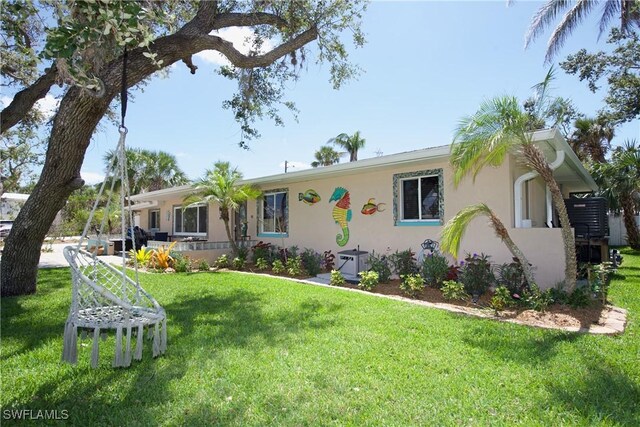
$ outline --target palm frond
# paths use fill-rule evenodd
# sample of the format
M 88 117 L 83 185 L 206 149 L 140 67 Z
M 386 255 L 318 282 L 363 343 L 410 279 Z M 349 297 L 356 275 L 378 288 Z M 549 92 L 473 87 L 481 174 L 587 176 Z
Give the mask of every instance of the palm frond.
M 565 14 L 561 22 L 555 29 L 551 36 L 547 45 L 547 52 L 545 58 L 546 63 L 551 63 L 552 59 L 563 45 L 566 39 L 577 25 L 581 22 L 595 5 L 597 3 L 592 0 L 578 0 L 574 6 Z
M 528 48 L 529 44 L 539 36 L 545 29 L 548 25 L 552 23 L 561 12 L 570 5 L 571 1 L 565 0 L 550 0 L 541 7 L 535 14 L 525 37 L 525 49 Z
M 599 25 L 599 31 L 598 40 L 607 29 L 612 18 L 616 15 L 621 12 L 621 6 L 619 1 L 605 1 L 604 3 L 603 10 Z M 624 21 L 624 14 L 622 14 L 623 19 Z M 624 0 L 621 1 L 624 3 Z
M 523 123 L 522 117 L 523 113 L 519 106 L 516 98 L 506 96 L 484 101 L 474 115 L 465 117 L 460 121 L 454 134 L 454 139 L 451 149 L 450 162 L 454 170 L 454 183 L 456 187 L 467 174 L 472 173 L 474 180 L 481 170 L 487 165 L 494 166 L 500 165 L 503 161 L 510 148 L 518 143 L 518 137 L 521 133 L 520 128 Z
M 492 212 L 487 205 L 483 203 L 472 205 L 464 208 L 460 211 L 451 219 L 447 223 L 444 227 L 440 235 L 441 243 L 441 249 L 446 252 L 457 258 L 461 241 L 470 222 L 479 215 L 488 215 Z

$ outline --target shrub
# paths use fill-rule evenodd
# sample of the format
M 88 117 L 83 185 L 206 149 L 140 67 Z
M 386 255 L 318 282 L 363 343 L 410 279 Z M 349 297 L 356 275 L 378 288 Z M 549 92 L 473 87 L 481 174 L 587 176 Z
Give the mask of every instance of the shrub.
M 191 271 L 191 261 L 189 257 L 187 256 L 180 256 L 182 257 L 175 258 L 174 261 L 173 267 L 175 271 L 180 273 L 189 272 Z
M 265 270 L 269 269 L 269 263 L 263 258 L 258 258 L 255 263 L 256 267 L 260 270 Z
M 139 266 L 147 267 L 150 263 L 153 255 L 153 250 L 149 249 L 144 246 L 142 246 L 139 250 L 135 251 L 132 248 L 129 252 L 132 259 L 134 258 Z
M 282 262 L 286 264 L 287 261 L 291 258 L 295 258 L 298 254 L 298 247 L 294 245 L 288 248 L 279 249 L 279 257 Z
M 611 262 L 604 262 L 597 265 L 591 265 L 588 276 L 589 278 L 589 283 L 594 296 L 599 296 L 603 304 L 605 304 L 608 292 L 608 287 L 611 276 L 615 271 Z
M 303 271 L 302 260 L 301 256 L 294 256 L 296 257 L 291 257 L 287 260 L 286 264 L 286 268 L 287 272 L 290 276 L 299 276 L 303 275 Z
M 248 257 L 249 249 L 243 246 L 241 247 L 239 247 L 237 253 L 237 258 L 239 258 L 245 262 L 247 261 Z
M 235 257 L 232 261 L 231 265 L 234 270 L 240 270 L 244 269 L 245 264 L 245 260 L 239 257 Z
M 378 275 L 380 283 L 389 283 L 391 276 L 391 270 L 389 266 L 388 258 L 384 255 L 377 255 L 374 250 L 369 256 L 368 261 L 370 266 L 370 270 L 375 271 Z
M 210 269 L 210 265 L 208 261 L 204 259 L 198 261 L 198 270 L 201 271 L 209 271 Z
M 539 287 L 535 284 L 533 284 L 528 287 L 530 288 L 523 292 L 523 301 L 526 305 L 528 307 L 536 311 L 544 312 L 553 301 L 552 296 L 550 290 L 545 291 L 541 291 Z
M 229 267 L 230 263 L 229 259 L 227 254 L 222 254 L 217 258 L 215 262 L 215 266 L 220 269 L 221 268 L 225 268 Z
M 503 310 L 513 304 L 512 295 L 510 291 L 507 287 L 503 286 L 498 286 L 495 291 L 493 296 L 491 299 L 489 304 L 491 308 L 495 310 L 496 313 Z
M 311 276 L 317 276 L 321 271 L 322 255 L 314 251 L 313 249 L 305 248 L 301 255 L 302 265 L 305 271 Z
M 364 290 L 369 291 L 373 290 L 379 283 L 379 276 L 377 272 L 373 271 L 365 271 L 357 273 L 361 277 L 357 287 Z
M 262 258 L 270 264 L 276 259 L 275 253 L 275 249 L 270 243 L 266 243 L 262 241 L 260 241 L 255 245 L 251 249 L 253 253 L 253 259 L 256 260 Z
M 418 270 L 414 256 L 415 255 L 410 249 L 403 251 L 397 251 L 393 254 L 389 256 L 389 260 L 393 268 L 394 273 L 401 277 L 410 275 L 415 274 Z
M 281 260 L 277 259 L 273 261 L 272 267 L 272 271 L 277 274 L 281 274 L 285 272 L 286 270 L 285 266 L 284 265 Z
M 443 283 L 441 288 L 443 296 L 446 300 L 468 300 L 469 296 L 464 289 L 464 285 L 460 282 L 455 281 L 451 280 L 445 280 Z
M 323 252 L 321 266 L 324 271 L 331 271 L 334 269 L 335 265 L 335 256 L 336 255 L 332 254 L 331 250 L 328 250 Z
M 495 280 L 489 260 L 490 256 L 483 254 L 468 255 L 465 259 L 465 262 L 460 269 L 459 276 L 460 282 L 463 283 L 466 292 L 476 297 L 481 295 L 492 285 Z
M 450 265 L 448 269 L 445 279 L 445 280 L 452 281 L 458 281 L 459 277 L 459 267 L 456 265 Z
M 403 292 L 411 297 L 416 297 L 419 292 L 424 289 L 424 281 L 421 275 L 417 274 L 410 274 L 401 276 L 402 282 L 401 280 L 400 288 Z
M 332 270 L 330 274 L 330 280 L 329 284 L 333 286 L 343 286 L 346 282 L 344 278 L 340 272 L 336 270 Z
M 515 260 L 514 262 L 503 264 L 497 267 L 497 281 L 498 285 L 506 287 L 512 294 L 521 294 L 526 287 L 527 284 L 521 263 Z
M 568 304 L 569 299 L 569 295 L 564 289 L 564 282 L 560 282 L 554 287 L 549 290 L 550 295 L 554 303 L 564 305 Z
M 174 259 L 170 254 L 171 251 L 176 242 L 172 242 L 166 250 L 164 245 L 154 251 L 151 259 L 150 263 L 153 267 L 164 270 L 171 267 Z
M 589 306 L 591 301 L 588 288 L 586 286 L 582 287 L 577 287 L 572 293 L 568 295 L 567 302 L 572 308 L 583 308 Z
M 449 268 L 447 258 L 437 252 L 424 257 L 422 264 L 421 272 L 427 286 L 438 288 L 442 285 L 442 282 L 446 279 Z

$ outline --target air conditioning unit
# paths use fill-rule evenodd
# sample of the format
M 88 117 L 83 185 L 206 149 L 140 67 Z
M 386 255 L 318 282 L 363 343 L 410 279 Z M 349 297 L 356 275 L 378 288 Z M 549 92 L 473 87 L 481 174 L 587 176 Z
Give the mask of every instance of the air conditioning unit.
M 570 222 L 575 231 L 576 237 L 587 238 L 601 238 L 607 235 L 608 230 L 607 203 L 605 198 L 595 197 L 587 198 L 575 198 L 565 199 L 565 203 Z
M 354 249 L 355 250 L 347 250 L 338 252 L 338 257 L 336 265 L 343 276 L 348 279 L 359 279 L 358 272 L 369 270 L 368 259 L 368 252 Z

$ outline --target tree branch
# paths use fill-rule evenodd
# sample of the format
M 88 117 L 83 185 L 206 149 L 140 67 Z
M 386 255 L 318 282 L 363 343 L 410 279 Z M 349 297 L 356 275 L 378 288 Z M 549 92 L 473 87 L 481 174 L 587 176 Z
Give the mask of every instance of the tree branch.
M 39 78 L 36 82 L 17 93 L 14 97 L 11 103 L 0 112 L 1 120 L 0 129 L 0 133 L 3 133 L 18 123 L 31 109 L 37 101 L 45 97 L 56 80 L 57 74 L 57 68 L 55 62 L 51 67 L 47 69 L 44 75 Z
M 280 29 L 285 28 L 288 24 L 286 20 L 279 16 L 274 14 L 261 12 L 254 13 L 225 13 L 218 16 L 215 21 L 213 28 L 215 30 L 229 27 L 238 26 L 271 25 Z
M 203 50 L 215 50 L 225 55 L 234 66 L 241 68 L 252 68 L 268 66 L 278 59 L 304 46 L 318 37 L 318 32 L 316 27 L 312 27 L 295 37 L 281 44 L 265 54 L 252 56 L 242 54 L 241 52 L 234 48 L 233 44 L 217 36 L 211 35 L 203 35 L 194 40 L 193 47 L 196 53 Z

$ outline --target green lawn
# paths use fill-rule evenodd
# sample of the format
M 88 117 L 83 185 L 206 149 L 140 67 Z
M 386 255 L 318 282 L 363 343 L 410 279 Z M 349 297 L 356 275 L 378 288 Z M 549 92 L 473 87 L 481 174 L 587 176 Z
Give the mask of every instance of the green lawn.
M 169 346 L 166 356 L 153 360 L 149 341 L 143 359 L 127 369 L 110 369 L 114 338 L 101 343 L 101 368 L 89 369 L 90 341 L 82 341 L 78 367 L 60 363 L 63 329 L 70 298 L 70 281 L 68 269 L 41 270 L 37 296 L 2 298 L 1 401 L 4 416 L 6 409 L 66 410 L 75 425 L 267 425 L 594 425 L 640 425 L 640 256 L 626 252 L 624 265 L 612 284 L 610 298 L 613 303 L 630 310 L 628 330 L 619 337 L 593 336 L 544 330 L 462 316 L 382 298 L 268 278 L 231 273 L 140 275 L 143 284 L 167 310 L 169 321 Z

